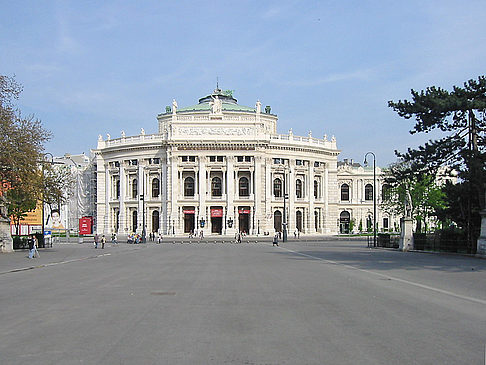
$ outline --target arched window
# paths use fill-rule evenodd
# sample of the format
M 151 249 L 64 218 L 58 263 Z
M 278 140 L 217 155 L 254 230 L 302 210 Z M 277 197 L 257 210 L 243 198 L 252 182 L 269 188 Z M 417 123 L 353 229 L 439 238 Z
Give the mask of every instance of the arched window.
M 296 227 L 300 233 L 301 231 L 302 233 L 302 212 L 299 210 L 297 210 L 296 213 Z
M 159 228 L 159 212 L 158 210 L 154 210 L 152 214 L 152 232 L 158 232 Z
M 365 200 L 370 201 L 368 200 L 373 200 L 373 186 L 371 184 L 367 184 L 365 187 Z
M 211 192 L 213 197 L 218 197 L 222 196 L 222 188 L 221 179 L 218 177 L 214 177 L 211 182 Z
M 132 198 L 137 198 L 138 194 L 138 184 L 137 179 L 133 179 L 132 182 Z
M 319 184 L 317 180 L 314 180 L 314 198 L 317 199 L 318 199 L 319 195 Z
M 297 179 L 296 182 L 296 198 L 301 198 L 303 197 L 302 186 L 302 181 L 301 179 Z
M 275 179 L 274 180 L 273 188 L 274 192 L 274 196 L 277 197 L 282 197 L 282 181 L 278 178 L 277 178 Z
M 319 213 L 318 211 L 314 211 L 314 216 L 315 230 L 317 231 L 319 227 Z
M 138 214 L 136 210 L 132 212 L 132 232 L 136 232 L 137 228 L 137 223 L 138 225 L 137 218 L 137 214 Z
M 349 185 L 345 184 L 342 184 L 341 187 L 341 200 L 344 201 L 349 201 Z
M 152 197 L 158 197 L 160 194 L 160 182 L 158 178 L 154 178 L 152 181 Z
M 249 182 L 248 178 L 244 177 L 241 177 L 239 181 L 239 196 L 243 196 L 245 197 L 249 196 Z
M 187 177 L 184 181 L 184 196 L 187 197 L 193 197 L 195 194 L 194 183 L 194 179 L 191 177 Z

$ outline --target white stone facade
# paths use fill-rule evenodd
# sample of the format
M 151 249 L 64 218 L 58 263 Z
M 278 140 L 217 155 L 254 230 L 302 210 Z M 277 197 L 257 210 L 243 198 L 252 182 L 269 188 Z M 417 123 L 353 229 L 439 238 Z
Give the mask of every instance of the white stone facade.
M 95 152 L 97 168 L 97 233 L 142 233 L 144 224 L 146 232 L 181 235 L 203 230 L 205 235 L 233 235 L 240 230 L 250 234 L 272 234 L 287 221 L 289 235 L 297 228 L 304 234 L 335 234 L 339 232 L 339 214 L 344 208 L 357 213 L 361 198 L 357 181 L 352 201 L 340 202 L 339 184 L 343 181 L 337 160 L 339 153 L 334 139 L 295 136 L 291 131 L 285 135 L 277 134 L 277 116 L 267 106 L 263 111 L 259 100 L 253 108 L 240 106 L 232 96 L 216 89 L 212 94 L 200 99 L 198 105 L 178 109 L 176 101 L 157 117 L 159 134 L 148 135 L 142 130 L 139 136 L 126 137 L 123 131 L 121 138 L 103 140 L 100 136 Z M 369 181 L 369 170 L 363 171 L 363 183 Z M 359 208 L 360 215 L 365 216 L 368 208 L 367 204 L 363 211 Z M 284 202 L 284 193 L 289 196 Z

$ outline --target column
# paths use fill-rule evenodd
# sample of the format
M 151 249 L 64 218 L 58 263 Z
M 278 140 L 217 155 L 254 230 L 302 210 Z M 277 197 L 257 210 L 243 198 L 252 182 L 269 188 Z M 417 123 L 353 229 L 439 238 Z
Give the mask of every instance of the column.
M 238 216 L 234 212 L 234 207 L 235 185 L 235 181 L 234 156 L 228 156 L 226 160 L 227 160 L 227 198 L 226 196 L 227 214 L 226 219 L 228 220 L 230 217 L 233 221 L 233 225 L 231 228 L 227 227 L 226 235 L 234 236 L 237 230 L 238 222 Z
M 139 163 L 138 167 L 137 176 L 137 182 L 138 186 L 137 187 L 138 195 L 136 198 L 138 202 L 137 207 L 137 224 L 136 233 L 142 234 L 143 226 L 143 214 L 144 214 L 143 210 L 144 202 L 141 198 L 146 199 L 144 190 L 145 184 L 145 176 L 143 166 Z
M 261 194 L 266 190 L 262 189 L 262 183 L 263 179 L 261 162 L 262 160 L 260 156 L 254 156 L 254 200 L 254 208 L 253 210 L 255 225 L 253 234 L 257 234 L 260 226 L 260 234 L 262 233 L 261 228 L 262 221 L 264 217 L 264 212 L 261 207 Z
M 206 234 L 209 224 L 208 220 L 211 217 L 206 217 L 206 206 L 207 186 L 208 180 L 207 182 L 206 175 L 207 172 L 206 167 L 206 163 L 205 156 L 199 156 L 198 160 L 199 162 L 199 176 L 198 180 L 199 184 L 199 219 L 205 219 L 206 223 L 203 229 Z M 202 227 L 198 226 L 198 231 Z M 196 224 L 200 224 L 197 221 Z
M 120 162 L 119 172 L 120 186 L 119 209 L 119 233 L 125 234 L 127 232 L 126 227 L 127 227 L 126 223 L 125 206 L 125 202 L 126 182 L 125 173 L 123 165 L 122 166 L 123 162 Z
M 177 224 L 179 217 L 178 218 L 177 202 L 179 198 L 178 170 L 178 156 L 171 155 L 169 158 L 170 164 L 170 170 L 169 172 L 171 177 L 170 180 L 171 185 L 169 191 L 171 191 L 170 200 L 171 198 L 171 210 L 170 214 L 169 219 L 171 219 L 170 226 L 172 229 L 172 233 L 176 234 L 179 233 L 178 230 Z
M 105 167 L 105 202 L 106 202 L 105 206 L 104 225 L 102 233 L 106 235 L 110 232 L 111 213 L 110 208 L 110 190 L 111 186 L 110 181 L 110 176 L 108 164 L 106 164 Z

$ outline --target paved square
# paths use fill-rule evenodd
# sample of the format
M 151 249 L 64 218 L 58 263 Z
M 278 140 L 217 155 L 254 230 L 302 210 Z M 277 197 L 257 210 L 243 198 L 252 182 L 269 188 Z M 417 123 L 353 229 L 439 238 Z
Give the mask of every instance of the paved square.
M 89 244 L 66 244 L 43 250 L 39 259 L 27 260 L 27 252 L 0 255 L 1 317 L 0 364 L 321 364 L 483 364 L 486 339 L 486 260 L 468 257 L 366 249 L 364 242 L 328 240 L 291 242 L 273 248 L 270 241 L 248 244 L 208 243 L 174 244 L 118 245 L 96 250 Z

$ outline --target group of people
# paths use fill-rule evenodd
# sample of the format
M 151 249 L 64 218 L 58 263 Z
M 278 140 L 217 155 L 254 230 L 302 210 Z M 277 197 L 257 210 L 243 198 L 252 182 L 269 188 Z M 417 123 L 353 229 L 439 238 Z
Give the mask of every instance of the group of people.
M 94 236 L 94 247 L 96 250 L 101 242 L 101 247 L 103 250 L 106 243 L 106 238 L 104 234 L 100 237 L 97 233 Z
M 199 237 L 199 239 L 203 239 L 204 237 L 204 232 L 201 228 L 198 235 L 198 231 L 196 230 L 192 231 L 192 229 L 189 233 L 189 238 L 195 238 Z

